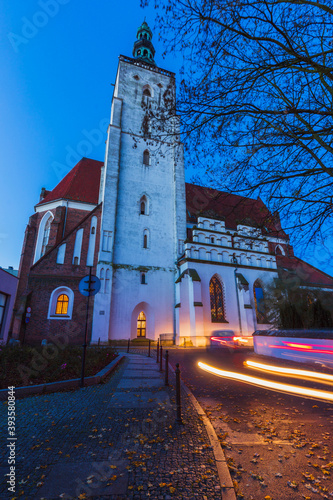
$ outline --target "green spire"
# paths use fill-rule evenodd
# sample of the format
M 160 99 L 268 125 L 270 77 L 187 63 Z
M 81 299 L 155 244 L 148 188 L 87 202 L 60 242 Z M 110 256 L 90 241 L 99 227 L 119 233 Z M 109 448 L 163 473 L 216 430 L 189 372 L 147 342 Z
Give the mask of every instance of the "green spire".
M 151 30 L 148 25 L 145 19 L 141 26 L 138 28 L 136 38 L 138 39 L 134 42 L 133 53 L 134 58 L 155 66 L 156 65 L 154 60 L 155 50 L 153 45 L 151 41 L 153 35 Z

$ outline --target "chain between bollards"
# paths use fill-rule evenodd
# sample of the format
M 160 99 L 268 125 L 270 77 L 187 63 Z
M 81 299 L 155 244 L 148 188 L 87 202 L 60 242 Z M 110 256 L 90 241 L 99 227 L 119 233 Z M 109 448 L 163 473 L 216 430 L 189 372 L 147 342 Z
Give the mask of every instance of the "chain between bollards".
M 165 357 L 165 386 L 168 386 L 169 385 L 168 380 L 168 363 L 169 355 L 168 350 L 166 350 Z
M 130 339 L 128 339 L 127 352 L 128 353 L 129 353 L 130 347 Z
M 157 341 L 157 356 L 156 363 L 160 362 L 159 361 L 159 338 Z
M 152 356 L 151 355 L 150 352 L 151 354 L 151 341 L 152 340 L 148 339 L 148 357 Z
M 162 372 L 163 370 L 163 349 L 161 344 L 160 349 L 160 366 L 159 371 Z
M 179 424 L 183 424 L 181 414 L 181 396 L 180 389 L 181 391 L 180 381 L 180 374 L 179 363 L 177 363 L 175 372 L 176 378 L 176 405 L 177 411 L 176 422 Z

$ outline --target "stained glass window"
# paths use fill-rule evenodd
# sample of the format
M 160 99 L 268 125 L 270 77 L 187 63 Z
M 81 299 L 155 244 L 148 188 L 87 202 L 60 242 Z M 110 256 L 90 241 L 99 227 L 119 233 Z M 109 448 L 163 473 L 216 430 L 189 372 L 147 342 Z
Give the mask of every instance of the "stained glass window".
M 215 323 L 221 322 L 225 322 L 225 315 L 223 297 L 223 292 L 222 285 L 219 279 L 214 275 L 210 281 L 209 288 L 210 293 L 211 315 L 211 321 Z

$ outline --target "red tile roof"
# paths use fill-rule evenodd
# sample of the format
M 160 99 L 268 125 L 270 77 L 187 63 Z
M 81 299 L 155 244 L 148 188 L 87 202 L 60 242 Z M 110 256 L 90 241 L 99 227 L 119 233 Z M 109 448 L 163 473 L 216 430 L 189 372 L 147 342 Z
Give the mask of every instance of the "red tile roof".
M 268 234 L 282 238 L 288 238 L 282 229 L 278 218 L 274 218 L 260 198 L 257 200 L 219 191 L 214 189 L 186 183 L 186 200 L 188 220 L 194 222 L 197 216 L 204 216 L 214 218 L 218 217 L 224 220 L 227 229 L 236 229 L 238 224 L 242 224 L 252 226 L 259 227 L 263 230 L 263 234 Z
M 324 286 L 333 287 L 333 278 L 324 272 L 319 270 L 313 266 L 296 257 L 281 256 L 277 254 L 276 259 L 279 271 L 280 277 L 286 279 L 286 278 L 295 280 L 295 285 L 301 285 Z
M 62 199 L 94 204 L 98 204 L 101 169 L 103 162 L 86 158 L 82 158 L 72 169 L 59 183 L 52 191 L 47 192 L 45 198 L 37 204 L 37 206 L 57 200 Z

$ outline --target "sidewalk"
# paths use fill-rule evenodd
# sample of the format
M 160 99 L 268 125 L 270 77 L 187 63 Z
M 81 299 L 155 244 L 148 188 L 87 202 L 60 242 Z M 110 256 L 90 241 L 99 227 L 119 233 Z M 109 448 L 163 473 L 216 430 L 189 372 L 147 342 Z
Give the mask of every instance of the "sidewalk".
M 8 492 L 4 475 L 8 473 L 6 440 L 7 432 L 6 420 L 7 408 L 5 404 L 1 404 L 0 429 L 3 442 L 1 449 L 2 457 L 0 469 L 1 476 L 0 497 L 4 499 L 20 498 L 38 500 L 90 498 L 109 499 L 139 499 L 149 497 L 153 499 L 236 499 L 223 454 L 216 440 L 216 436 L 190 395 L 182 391 L 183 426 L 176 423 L 174 380 L 174 375 L 169 373 L 170 387 L 164 387 L 164 374 L 160 373 L 156 359 L 132 353 L 125 355 L 125 359 L 105 384 L 73 391 L 25 398 L 16 402 L 17 430 L 16 493 Z

